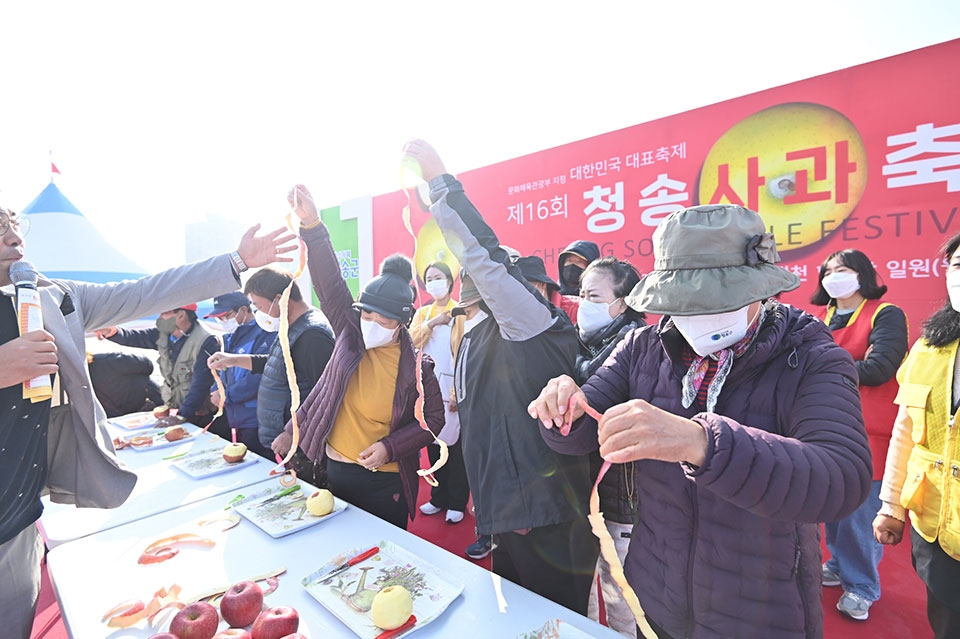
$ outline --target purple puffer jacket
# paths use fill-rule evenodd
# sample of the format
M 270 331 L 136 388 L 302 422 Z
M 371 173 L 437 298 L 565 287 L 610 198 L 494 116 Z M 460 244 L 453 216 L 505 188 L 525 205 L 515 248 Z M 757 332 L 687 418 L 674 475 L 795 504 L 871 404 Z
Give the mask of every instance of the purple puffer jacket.
M 699 469 L 675 463 L 646 460 L 637 462 L 638 515 L 624 569 L 647 614 L 674 638 L 803 639 L 822 637 L 820 522 L 842 520 L 865 500 L 871 484 L 871 455 L 863 423 L 855 370 L 850 354 L 835 344 L 826 325 L 800 310 L 771 301 L 767 303 L 767 317 L 751 348 L 734 363 L 712 414 L 681 407 L 682 338 L 669 319 L 632 333 L 583 388 L 591 406 L 602 412 L 629 399 L 640 398 L 669 412 L 697 420 L 707 429 L 709 445 L 705 463 Z M 596 421 L 583 417 L 565 439 L 555 430 L 540 429 L 549 446 L 561 452 L 583 454 L 598 447 Z

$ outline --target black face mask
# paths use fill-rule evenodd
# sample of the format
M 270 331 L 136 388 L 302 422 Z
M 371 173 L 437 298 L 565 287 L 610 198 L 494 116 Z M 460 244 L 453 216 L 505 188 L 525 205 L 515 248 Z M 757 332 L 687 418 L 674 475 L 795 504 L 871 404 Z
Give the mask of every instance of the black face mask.
M 562 270 L 562 275 L 564 283 L 570 287 L 579 288 L 579 281 L 584 269 L 576 265 L 570 264 L 565 264 Z

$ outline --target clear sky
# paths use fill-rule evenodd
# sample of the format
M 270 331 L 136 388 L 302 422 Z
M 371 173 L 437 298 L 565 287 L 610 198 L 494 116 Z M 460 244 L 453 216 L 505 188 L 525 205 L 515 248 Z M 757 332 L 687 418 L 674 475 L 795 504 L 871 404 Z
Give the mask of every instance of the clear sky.
M 535 1 L 205 2 L 6 2 L 0 10 L 0 203 L 19 210 L 48 183 L 48 149 L 61 171 L 60 188 L 108 239 L 151 271 L 183 262 L 183 225 L 212 214 L 246 223 L 280 224 L 288 185 L 304 181 L 324 205 L 396 189 L 399 151 L 406 138 L 423 137 L 436 146 L 453 172 L 462 171 L 778 85 L 960 37 L 960 3 L 955 0 L 809 0 L 791 3 L 748 1 L 587 2 Z

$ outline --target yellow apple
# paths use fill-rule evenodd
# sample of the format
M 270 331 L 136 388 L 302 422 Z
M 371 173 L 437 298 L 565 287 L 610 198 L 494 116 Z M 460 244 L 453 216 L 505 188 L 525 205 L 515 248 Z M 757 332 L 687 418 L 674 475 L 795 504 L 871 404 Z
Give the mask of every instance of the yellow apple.
M 712 147 L 705 160 L 700 176 L 699 203 L 736 203 L 756 210 L 776 237 L 779 251 L 784 252 L 814 243 L 836 230 L 855 208 L 865 189 L 867 178 L 867 159 L 863 142 L 856 128 L 844 115 L 829 107 L 811 103 L 786 103 L 767 108 L 743 119 L 726 131 Z M 725 171 L 729 179 L 722 179 Z
M 328 490 L 322 489 L 313 493 L 307 500 L 306 504 L 310 513 L 316 516 L 325 516 L 332 512 L 334 508 L 334 499 L 333 494 Z
M 374 598 L 371 609 L 371 617 L 374 624 L 384 630 L 390 630 L 401 627 L 410 617 L 413 611 L 413 602 L 410 594 L 403 586 L 395 585 L 382 589 Z
M 223 457 L 226 462 L 231 463 L 242 461 L 247 451 L 247 447 L 244 443 L 231 443 L 226 445 L 223 451 Z

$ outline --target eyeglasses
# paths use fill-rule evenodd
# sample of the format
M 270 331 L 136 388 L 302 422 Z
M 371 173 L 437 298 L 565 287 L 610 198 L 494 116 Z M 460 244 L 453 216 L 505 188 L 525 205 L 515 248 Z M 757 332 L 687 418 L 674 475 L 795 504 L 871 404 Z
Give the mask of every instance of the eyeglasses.
M 4 236 L 11 228 L 22 237 L 26 236 L 30 228 L 30 219 L 25 216 L 20 216 L 12 220 L 8 215 L 0 214 L 0 237 Z

